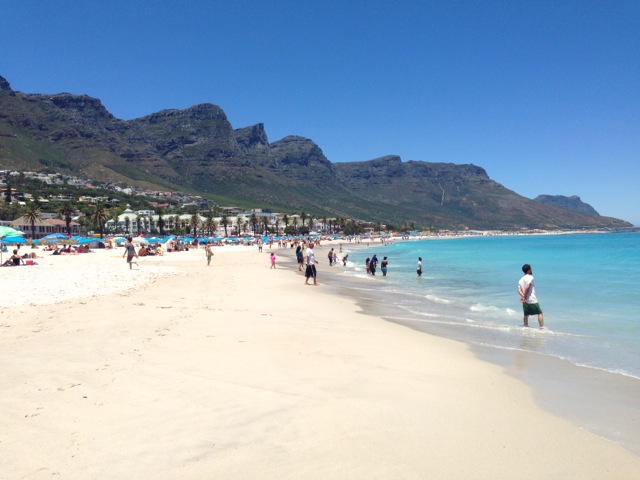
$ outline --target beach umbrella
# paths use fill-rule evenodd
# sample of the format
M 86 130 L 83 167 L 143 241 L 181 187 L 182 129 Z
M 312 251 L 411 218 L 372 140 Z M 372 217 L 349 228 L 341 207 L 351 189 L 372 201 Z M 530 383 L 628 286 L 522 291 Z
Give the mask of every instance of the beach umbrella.
M 2 239 L 2 242 L 6 244 L 22 244 L 26 243 L 26 240 L 21 236 L 12 236 L 10 237 L 6 237 Z
M 193 241 L 193 237 L 182 237 L 181 240 L 185 242 L 191 242 Z
M 48 240 L 46 241 L 53 240 L 61 240 L 68 239 L 67 235 L 60 233 L 55 233 L 47 235 L 41 239 L 44 240 Z
M 24 234 L 25 233 L 7 226 L 0 226 L 0 237 L 13 236 L 20 236 Z
M 77 241 L 79 245 L 83 245 L 88 243 L 97 242 L 102 242 L 106 241 L 104 239 L 88 237 L 81 237 L 81 238 L 77 240 Z

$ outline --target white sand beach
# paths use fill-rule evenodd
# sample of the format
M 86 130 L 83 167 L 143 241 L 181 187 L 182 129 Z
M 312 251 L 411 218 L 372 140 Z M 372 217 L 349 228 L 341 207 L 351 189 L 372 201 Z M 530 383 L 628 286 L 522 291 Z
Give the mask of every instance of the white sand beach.
M 640 479 L 640 459 L 617 446 L 538 408 L 528 386 L 504 373 L 500 367 L 477 359 L 463 344 L 418 332 L 360 312 L 354 300 L 333 294 L 321 283 L 326 264 L 319 264 L 319 286 L 304 286 L 290 253 L 276 250 L 279 268 L 270 270 L 268 247 L 261 255 L 255 247 L 218 247 L 209 268 L 202 249 L 141 259 L 139 268 L 130 271 L 119 248 L 78 255 L 40 258 L 37 266 L 0 268 L 0 479 L 212 479 Z

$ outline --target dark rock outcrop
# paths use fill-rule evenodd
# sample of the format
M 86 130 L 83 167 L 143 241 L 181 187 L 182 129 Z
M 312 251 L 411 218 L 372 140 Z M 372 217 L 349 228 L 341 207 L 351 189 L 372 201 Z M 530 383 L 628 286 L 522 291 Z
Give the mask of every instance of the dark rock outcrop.
M 534 201 L 553 206 L 562 208 L 579 213 L 592 216 L 599 216 L 599 213 L 590 205 L 582 201 L 579 196 L 569 196 L 569 197 L 561 195 L 540 195 L 534 199 Z

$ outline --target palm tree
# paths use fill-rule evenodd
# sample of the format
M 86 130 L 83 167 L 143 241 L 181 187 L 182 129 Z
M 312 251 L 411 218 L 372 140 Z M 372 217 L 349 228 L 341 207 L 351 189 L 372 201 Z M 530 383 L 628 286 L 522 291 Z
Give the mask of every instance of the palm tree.
M 221 223 L 224 228 L 225 233 L 225 237 L 227 237 L 228 236 L 227 229 L 230 223 L 229 219 L 227 215 L 222 215 L 221 219 Z
M 302 225 L 304 228 L 305 221 L 308 216 L 303 210 L 300 215 L 300 217 L 302 221 Z
M 190 221 L 190 225 L 192 230 L 192 234 L 194 238 L 197 238 L 197 231 L 198 227 L 201 222 L 201 220 L 200 216 L 197 211 L 192 214 Z
M 32 235 L 32 239 L 35 239 L 35 223 L 41 219 L 41 211 L 37 203 L 31 202 L 27 208 L 25 214 L 25 218 L 31 225 Z
M 214 236 L 218 228 L 218 224 L 217 223 L 213 217 L 209 217 L 211 218 L 207 218 L 205 223 L 205 227 L 208 232 L 209 236 Z
M 163 207 L 157 207 L 156 209 L 156 213 L 158 216 L 158 225 L 160 236 L 164 236 L 164 223 L 163 216 L 165 212 Z
M 207 212 L 205 218 L 205 222 L 204 226 L 207 231 L 209 236 L 213 236 L 213 231 L 214 233 L 217 229 L 217 225 L 214 219 L 214 213 L 212 209 L 210 208 Z
M 107 210 L 103 204 L 97 204 L 91 218 L 94 223 L 94 227 L 98 226 L 97 227 L 99 231 L 101 237 L 103 236 L 104 224 L 109 218 L 109 214 Z
M 113 212 L 112 219 L 114 223 L 113 233 L 116 233 L 117 235 L 118 227 L 118 223 L 119 213 L 118 209 L 113 209 Z
M 288 215 L 286 213 L 283 217 L 282 221 L 283 221 L 285 227 L 285 231 L 289 224 L 290 220 Z
M 322 217 L 323 231 L 324 232 L 326 233 L 327 231 L 327 217 L 326 215 Z
M 137 215 L 135 220 L 136 226 L 136 230 L 137 234 L 138 234 L 142 233 L 141 224 L 143 221 L 142 217 L 139 215 Z
M 240 215 L 238 215 L 236 219 L 236 225 L 237 235 L 238 237 L 241 236 L 241 230 L 243 221 L 243 217 Z
M 314 224 L 315 223 L 313 217 L 309 217 L 308 228 L 310 233 L 312 231 Z
M 256 226 L 257 228 L 258 221 L 257 217 L 255 213 L 252 213 L 250 217 L 249 221 L 252 227 L 253 233 L 255 236 L 256 232 Z
M 71 223 L 72 219 L 75 214 L 75 206 L 70 202 L 65 202 L 58 211 L 59 216 L 65 221 L 67 234 L 69 236 L 71 236 Z
M 172 217 L 173 221 L 173 233 L 177 233 L 177 231 L 180 227 L 180 216 L 176 214 Z
M 296 233 L 297 233 L 298 229 L 298 217 L 294 216 L 292 222 L 292 224 L 294 228 Z
M 266 216 L 262 218 L 262 223 L 264 228 L 264 232 L 265 236 L 268 232 L 269 226 L 269 218 Z M 276 225 L 276 231 L 277 229 L 277 223 Z

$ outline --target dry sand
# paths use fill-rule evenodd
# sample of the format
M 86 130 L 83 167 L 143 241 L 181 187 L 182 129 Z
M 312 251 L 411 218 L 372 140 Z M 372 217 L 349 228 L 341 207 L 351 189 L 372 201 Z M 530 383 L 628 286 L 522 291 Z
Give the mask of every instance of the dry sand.
M 268 249 L 260 255 L 255 248 L 219 247 L 209 268 L 202 250 L 142 259 L 140 269 L 128 270 L 120 250 L 42 259 L 36 267 L 0 268 L 0 479 L 9 479 L 337 479 L 640 479 L 640 458 L 536 407 L 529 387 L 503 373 L 499 367 L 476 359 L 463 344 L 414 331 L 361 313 L 353 300 L 331 294 L 322 284 L 323 263 L 320 267 L 320 287 L 306 286 L 294 265 L 278 253 L 279 269 L 269 270 Z

